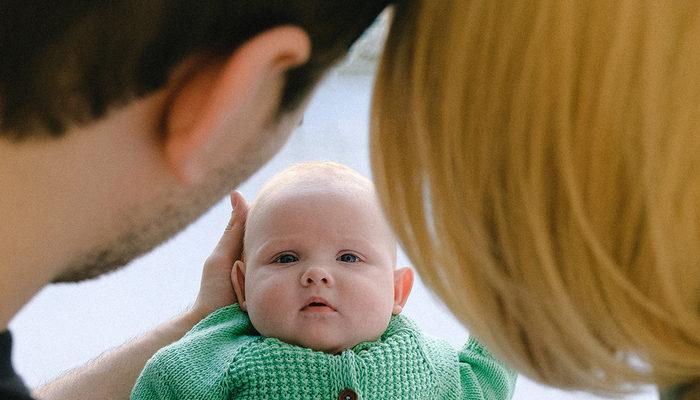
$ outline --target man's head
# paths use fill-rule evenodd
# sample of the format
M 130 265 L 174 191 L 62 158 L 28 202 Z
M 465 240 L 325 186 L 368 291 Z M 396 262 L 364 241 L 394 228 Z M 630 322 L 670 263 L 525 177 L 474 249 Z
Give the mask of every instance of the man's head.
M 335 163 L 308 163 L 291 167 L 273 178 L 261 191 L 250 211 L 246 227 L 244 261 L 237 261 L 232 272 L 232 279 L 241 307 L 249 313 L 252 323 L 262 335 L 325 352 L 336 353 L 364 341 L 376 340 L 384 331 L 392 314 L 400 313 L 412 287 L 412 271 L 408 268 L 395 269 L 396 244 L 390 229 L 385 221 L 371 183 L 355 171 Z
M 0 135 L 20 140 L 29 137 L 63 134 L 69 126 L 96 120 L 113 110 L 166 86 L 173 73 L 187 61 L 188 67 L 184 79 L 197 75 L 196 70 L 222 62 L 251 38 L 278 26 L 297 26 L 308 34 L 312 47 L 309 60 L 289 70 L 280 106 L 281 113 L 296 108 L 327 69 L 340 58 L 387 4 L 388 0 L 343 1 L 331 0 L 286 0 L 252 1 L 245 0 L 151 1 L 118 0 L 106 2 L 10 2 L 0 8 Z
M 42 280 L 73 281 L 93 277 L 127 263 L 178 232 L 256 170 L 279 149 L 298 122 L 312 88 L 386 5 L 387 1 L 201 1 L 141 2 L 125 0 L 110 2 L 29 3 L 15 2 L 1 7 L 0 18 L 0 179 L 13 189 L 0 198 L 0 219 L 17 228 L 14 235 L 0 242 L 0 249 L 34 270 L 42 269 Z M 40 257 L 32 247 L 38 240 L 53 244 Z

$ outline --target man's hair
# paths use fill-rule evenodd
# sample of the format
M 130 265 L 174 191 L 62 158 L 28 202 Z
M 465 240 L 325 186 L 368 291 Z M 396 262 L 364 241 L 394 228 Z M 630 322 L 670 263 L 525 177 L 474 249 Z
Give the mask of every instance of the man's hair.
M 83 2 L 79 1 L 51 2 L 45 1 L 5 1 L 0 7 L 0 134 L 19 141 L 37 132 L 46 132 L 52 136 L 62 136 L 68 125 L 86 123 L 104 116 L 111 109 L 163 87 L 173 69 L 188 56 L 200 54 L 209 62 L 227 56 L 248 39 L 270 28 L 281 25 L 294 25 L 303 28 L 309 34 L 312 44 L 312 55 L 307 63 L 290 71 L 280 107 L 280 112 L 295 108 L 329 67 L 333 65 L 385 7 L 389 0 L 277 0 L 255 1 L 250 0 L 150 1 L 123 0 Z

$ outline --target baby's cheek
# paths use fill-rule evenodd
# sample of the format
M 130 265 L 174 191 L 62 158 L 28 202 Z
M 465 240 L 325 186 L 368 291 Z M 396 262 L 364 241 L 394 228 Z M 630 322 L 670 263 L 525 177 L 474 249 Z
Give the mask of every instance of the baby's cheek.
M 283 330 L 288 324 L 286 319 L 293 314 L 294 303 L 288 289 L 285 285 L 273 283 L 261 284 L 249 300 L 255 304 L 249 304 L 249 314 L 254 327 L 263 335 L 271 337 L 278 337 L 283 336 Z
M 279 333 L 278 331 L 280 324 L 278 320 L 278 316 L 274 307 L 269 307 L 268 304 L 259 304 L 255 307 L 249 307 L 249 315 L 252 324 L 258 332 L 264 336 L 271 337 L 278 337 Z
M 355 306 L 355 310 L 354 314 L 358 317 L 356 322 L 361 329 L 360 330 L 363 334 L 362 340 L 373 340 L 380 336 L 386 329 L 392 314 L 393 306 L 393 289 L 388 289 L 384 287 L 379 287 L 364 293 L 357 293 L 354 297 L 353 301 Z

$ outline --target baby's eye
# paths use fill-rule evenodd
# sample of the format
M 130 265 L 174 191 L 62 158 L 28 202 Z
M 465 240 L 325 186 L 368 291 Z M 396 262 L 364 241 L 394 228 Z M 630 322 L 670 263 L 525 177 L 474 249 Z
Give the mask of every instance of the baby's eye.
M 360 261 L 359 257 L 353 254 L 349 253 L 345 253 L 341 255 L 336 259 L 339 261 L 347 263 L 355 263 Z
M 292 263 L 298 261 L 298 257 L 292 254 L 282 254 L 275 259 L 274 262 L 279 263 Z

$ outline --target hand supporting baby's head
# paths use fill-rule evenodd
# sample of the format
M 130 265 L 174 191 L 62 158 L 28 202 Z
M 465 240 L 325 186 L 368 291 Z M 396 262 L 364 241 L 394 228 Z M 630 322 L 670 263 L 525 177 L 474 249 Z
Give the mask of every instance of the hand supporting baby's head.
M 263 336 L 274 337 L 289 343 L 335 354 L 365 341 L 375 341 L 386 329 L 392 314 L 400 313 L 412 287 L 413 275 L 409 268 L 396 269 L 396 243 L 390 228 L 386 223 L 371 182 L 351 169 L 338 164 L 325 162 L 302 164 L 289 168 L 272 178 L 260 192 L 250 211 L 246 227 L 244 261 L 237 261 L 232 272 L 233 284 L 242 309 L 249 314 L 252 324 Z

